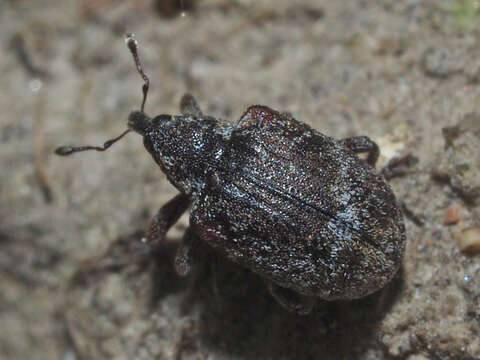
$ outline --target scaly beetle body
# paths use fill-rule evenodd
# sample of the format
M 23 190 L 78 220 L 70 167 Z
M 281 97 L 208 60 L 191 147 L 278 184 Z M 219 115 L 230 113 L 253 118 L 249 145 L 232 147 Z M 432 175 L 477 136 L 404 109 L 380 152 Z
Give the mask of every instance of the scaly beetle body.
M 166 232 L 191 205 L 190 225 L 176 255 L 175 266 L 178 273 L 187 275 L 195 256 L 196 242 L 202 240 L 233 262 L 248 268 L 265 279 L 272 294 L 284 306 L 299 313 L 308 313 L 316 300 L 354 299 L 365 296 L 383 287 L 398 270 L 404 251 L 406 239 L 402 213 L 391 189 L 374 167 L 379 153 L 377 145 L 366 137 L 354 137 L 338 141 L 320 133 L 286 113 L 280 113 L 262 105 L 250 106 L 235 126 L 224 123 L 202 113 L 193 97 L 187 94 L 181 101 L 181 115 L 160 115 L 150 119 L 143 110 L 131 112 L 127 127 L 143 136 L 145 147 L 180 194 L 160 209 L 149 228 L 148 237 L 151 244 L 160 243 Z M 138 59 L 130 44 L 139 71 L 145 78 Z M 77 151 L 70 147 L 56 152 L 63 154 Z M 362 160 L 356 155 L 361 152 L 368 152 L 367 160 Z
M 287 114 L 281 114 L 267 107 L 258 105 L 249 107 L 236 126 L 221 124 L 212 117 L 204 117 L 200 112 L 178 116 L 160 115 L 151 120 L 143 113 L 135 112 L 130 116 L 129 127 L 143 136 L 145 147 L 175 187 L 189 197 L 192 204 L 190 224 L 194 233 L 232 261 L 248 268 L 278 285 L 302 294 L 329 300 L 359 298 L 379 289 L 395 274 L 400 264 L 405 244 L 405 232 L 402 213 L 390 188 L 374 168 L 361 159 L 346 145 L 353 140 L 338 141 L 321 134 Z

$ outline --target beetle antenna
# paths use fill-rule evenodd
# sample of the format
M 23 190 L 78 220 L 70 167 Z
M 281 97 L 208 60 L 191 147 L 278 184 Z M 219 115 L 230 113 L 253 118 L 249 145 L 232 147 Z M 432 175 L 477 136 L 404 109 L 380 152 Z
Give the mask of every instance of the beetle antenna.
M 145 107 L 145 102 L 147 101 L 147 97 L 148 89 L 150 84 L 150 80 L 143 70 L 142 64 L 138 55 L 138 43 L 133 34 L 125 34 L 125 42 L 128 48 L 132 54 L 134 62 L 138 72 L 143 80 L 143 87 L 142 85 L 143 96 L 142 105 L 140 109 L 143 114 Z M 58 147 L 55 151 L 55 154 L 65 156 L 73 154 L 77 152 L 90 150 L 101 151 L 105 151 L 111 146 L 126 135 L 131 131 L 131 129 L 127 129 L 117 137 L 106 141 L 102 146 L 94 146 L 90 145 L 80 146 L 73 146 L 67 145 Z
M 109 147 L 122 138 L 132 130 L 127 128 L 123 133 L 116 137 L 112 139 L 108 140 L 101 146 L 89 146 L 91 145 L 83 146 L 70 146 L 68 145 L 59 147 L 54 151 L 56 155 L 66 156 L 70 155 L 74 153 L 88 150 L 103 151 L 107 150 Z
M 142 88 L 143 94 L 143 98 L 141 106 L 141 112 L 144 112 L 145 105 L 150 82 L 148 77 L 143 70 L 142 64 L 138 55 L 138 43 L 135 38 L 133 33 L 127 33 L 125 37 L 125 41 L 133 57 L 137 70 L 141 76 L 144 81 Z
M 141 76 L 144 81 L 142 89 L 143 93 L 143 98 L 141 106 L 141 111 L 143 114 L 150 82 L 148 77 L 143 70 L 141 62 L 138 55 L 138 43 L 133 34 L 128 33 L 125 37 L 125 41 L 127 46 L 132 54 L 137 70 Z M 92 150 L 99 151 L 104 151 L 131 131 L 131 129 L 128 129 L 118 136 L 105 142 L 102 146 L 93 146 L 89 145 L 83 146 L 70 146 L 68 145 L 59 147 L 55 150 L 55 154 L 63 156 L 67 156 L 77 152 Z

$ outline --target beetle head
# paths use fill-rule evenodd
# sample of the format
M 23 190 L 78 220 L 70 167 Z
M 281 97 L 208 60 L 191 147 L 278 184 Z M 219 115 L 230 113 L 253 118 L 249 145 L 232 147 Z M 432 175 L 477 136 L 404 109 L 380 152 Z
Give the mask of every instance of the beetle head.
M 159 115 L 152 119 L 141 112 L 131 112 L 129 119 L 129 128 L 142 135 L 145 147 L 173 185 L 183 192 L 189 194 L 198 192 L 202 188 L 209 170 L 221 156 L 224 147 L 226 130 L 212 117 L 188 115 Z
M 152 119 L 144 111 L 150 81 L 144 72 L 138 55 L 137 42 L 131 34 L 127 34 L 126 43 L 133 57 L 137 70 L 144 81 L 143 88 L 143 100 L 139 111 L 133 111 L 129 114 L 127 125 L 128 129 L 115 138 L 109 140 L 101 146 L 61 146 L 54 151 L 59 155 L 68 155 L 78 152 L 88 150 L 104 151 L 121 138 L 131 131 L 142 135 L 145 147 L 173 184 L 181 191 L 188 194 L 194 193 L 203 187 L 210 165 L 221 157 L 225 137 L 229 137 L 230 131 L 228 127 L 220 126 L 214 118 L 202 115 L 200 111 L 179 116 L 165 115 L 159 115 Z
M 142 111 L 132 111 L 129 116 L 127 125 L 129 129 L 134 131 L 143 136 L 145 136 L 147 132 L 150 128 L 151 127 L 152 119 Z

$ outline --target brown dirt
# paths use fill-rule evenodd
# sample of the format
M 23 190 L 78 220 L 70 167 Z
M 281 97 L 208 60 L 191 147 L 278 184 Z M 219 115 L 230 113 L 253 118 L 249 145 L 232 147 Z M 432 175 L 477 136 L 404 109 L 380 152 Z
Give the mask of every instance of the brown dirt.
M 3 359 L 317 359 L 480 359 L 480 257 L 461 253 L 453 235 L 480 224 L 478 119 L 480 115 L 480 31 L 478 15 L 465 16 L 458 10 L 465 1 L 300 1 L 207 0 L 189 1 L 187 16 L 172 16 L 176 3 L 154 1 L 4 1 L 0 2 L 0 74 L 3 88 L 0 98 L 0 196 L 0 353 Z M 311 315 L 301 318 L 286 312 L 270 298 L 257 276 L 222 261 L 218 265 L 221 274 L 213 281 L 209 267 L 199 267 L 194 276 L 181 280 L 172 271 L 171 256 L 188 220 L 185 216 L 171 232 L 164 251 L 154 257 L 139 253 L 137 245 L 150 216 L 176 192 L 145 151 L 138 136 L 130 135 L 105 153 L 87 153 L 64 159 L 51 154 L 55 147 L 67 143 L 100 143 L 124 130 L 128 113 L 140 105 L 141 84 L 123 40 L 125 31 L 134 32 L 141 45 L 140 52 L 152 84 L 146 109 L 150 113 L 176 113 L 181 95 L 187 91 L 196 96 L 205 113 L 235 121 L 249 104 L 260 103 L 289 112 L 327 134 L 338 138 L 367 134 L 381 145 L 384 164 L 393 154 L 411 152 L 420 160 L 405 176 L 392 181 L 393 190 L 424 226 L 407 219 L 408 245 L 402 272 L 385 290 L 358 301 L 333 303 L 317 307 Z M 452 204 L 461 207 L 461 218 L 455 225 L 444 225 L 445 212 Z M 456 135 L 442 134 L 442 128 L 459 125 Z

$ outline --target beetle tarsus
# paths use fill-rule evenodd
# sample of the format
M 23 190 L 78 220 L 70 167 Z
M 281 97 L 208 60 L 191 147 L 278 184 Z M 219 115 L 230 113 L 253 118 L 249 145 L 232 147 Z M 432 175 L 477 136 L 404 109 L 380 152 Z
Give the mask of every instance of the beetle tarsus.
M 418 163 L 418 158 L 411 154 L 407 154 L 407 155 L 399 157 L 395 157 L 390 160 L 380 171 L 380 172 L 387 181 L 393 178 L 403 176 L 408 172 L 408 168 Z

